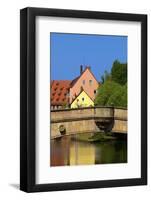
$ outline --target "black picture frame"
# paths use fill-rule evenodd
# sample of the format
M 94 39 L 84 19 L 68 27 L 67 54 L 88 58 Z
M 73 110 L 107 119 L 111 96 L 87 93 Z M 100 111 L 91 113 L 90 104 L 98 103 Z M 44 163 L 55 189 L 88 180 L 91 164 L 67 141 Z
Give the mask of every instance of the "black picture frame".
M 37 8 L 28 7 L 21 10 L 20 13 L 20 190 L 27 192 L 34 192 L 53 191 L 62 190 L 85 189 L 94 188 L 117 187 L 125 186 L 142 185 L 147 185 L 147 15 L 139 14 L 114 13 L 108 12 L 102 12 L 69 10 L 59 9 Z M 137 22 L 141 22 L 141 156 L 141 177 L 139 178 L 111 180 L 88 181 L 82 182 L 59 183 L 41 184 L 36 184 L 35 180 L 36 178 L 36 169 L 35 156 L 36 152 L 35 147 L 36 143 L 35 142 L 36 132 L 35 125 L 35 113 L 36 109 L 35 105 L 36 99 L 35 90 L 36 86 L 35 81 L 36 77 L 35 74 L 36 70 L 35 59 L 35 20 L 37 16 L 45 16 L 64 17 L 73 18 L 96 19 L 124 21 Z

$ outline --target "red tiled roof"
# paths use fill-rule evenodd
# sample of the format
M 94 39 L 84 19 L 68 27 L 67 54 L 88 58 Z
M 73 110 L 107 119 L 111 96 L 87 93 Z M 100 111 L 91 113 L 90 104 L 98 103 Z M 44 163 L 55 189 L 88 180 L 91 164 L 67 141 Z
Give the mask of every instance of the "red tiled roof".
M 66 95 L 70 92 L 69 91 L 71 82 L 70 80 L 54 80 L 52 81 L 51 82 L 51 103 L 52 107 L 54 105 L 60 105 L 69 104 L 69 96 Z

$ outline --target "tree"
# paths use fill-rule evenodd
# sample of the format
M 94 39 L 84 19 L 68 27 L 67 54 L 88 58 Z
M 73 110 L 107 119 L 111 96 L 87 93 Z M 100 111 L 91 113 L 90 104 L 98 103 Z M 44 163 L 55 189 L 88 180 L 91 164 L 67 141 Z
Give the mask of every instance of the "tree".
M 123 87 L 123 94 L 121 98 L 121 103 L 123 107 L 127 107 L 127 82 Z
M 104 75 L 101 76 L 101 83 L 103 84 L 105 81 L 110 80 L 111 80 L 111 74 L 107 71 L 105 69 Z
M 119 84 L 112 81 L 106 81 L 105 83 L 101 85 L 98 89 L 98 91 L 97 95 L 95 99 L 95 105 L 106 106 L 112 106 L 127 107 L 127 84 L 123 86 L 122 86 Z
M 127 107 L 127 87 L 125 86 L 121 86 L 115 91 L 114 91 L 108 100 L 107 105 L 110 105 L 122 107 Z
M 98 89 L 97 95 L 94 102 L 96 104 L 94 105 L 108 106 L 112 106 L 127 107 L 127 64 L 120 63 L 117 59 L 113 64 L 112 66 L 111 73 L 108 73 L 106 70 L 101 78 L 101 83 Z
M 112 67 L 111 72 L 111 74 L 112 80 L 122 85 L 126 84 L 127 82 L 127 64 L 125 63 L 121 63 L 117 60 L 115 60 Z
M 95 99 L 95 105 L 101 105 L 103 106 L 108 105 L 112 105 L 110 101 L 110 104 L 108 104 L 109 98 L 118 90 L 122 87 L 123 86 L 121 86 L 117 83 L 114 82 L 110 80 L 106 80 L 108 81 L 105 81 L 105 83 L 99 86 L 96 98 Z

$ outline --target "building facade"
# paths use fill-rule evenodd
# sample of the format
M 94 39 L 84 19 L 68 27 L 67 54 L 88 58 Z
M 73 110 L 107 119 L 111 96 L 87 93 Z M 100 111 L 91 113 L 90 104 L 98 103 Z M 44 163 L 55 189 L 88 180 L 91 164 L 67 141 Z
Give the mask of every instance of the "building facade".
M 93 107 L 94 106 L 94 102 L 84 90 L 82 90 L 78 96 L 72 101 L 74 102 L 71 102 L 70 107 L 72 108 L 87 107 Z
M 80 66 L 80 75 L 73 80 L 55 80 L 51 81 L 50 93 L 51 95 L 51 108 L 52 110 L 56 109 L 69 108 L 75 108 L 79 106 L 87 107 L 90 106 L 94 106 L 94 101 L 97 91 L 99 84 L 92 72 L 90 67 L 88 66 L 87 65 L 83 71 L 83 66 Z
M 81 65 L 80 76 L 75 79 L 71 82 L 70 93 L 70 104 L 80 92 L 82 88 L 87 94 L 88 94 L 90 98 L 94 101 L 98 86 L 99 86 L 98 82 L 94 76 L 92 72 L 90 67 L 88 66 L 83 70 L 82 66 Z

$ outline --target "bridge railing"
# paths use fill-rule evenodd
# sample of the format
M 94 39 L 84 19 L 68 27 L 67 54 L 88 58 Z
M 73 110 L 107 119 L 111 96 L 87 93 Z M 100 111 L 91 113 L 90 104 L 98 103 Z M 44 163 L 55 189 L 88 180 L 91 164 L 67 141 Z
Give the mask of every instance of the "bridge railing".
M 95 112 L 94 117 L 99 118 L 113 118 L 114 116 L 114 108 L 112 107 L 94 107 L 94 114 Z
M 52 122 L 54 120 L 63 120 L 67 119 L 80 118 L 88 117 L 92 117 L 93 113 L 93 108 L 89 108 L 91 109 L 69 109 L 56 111 L 52 111 L 51 114 L 51 118 Z
M 122 120 L 127 121 L 127 109 L 114 108 L 114 119 L 117 120 Z
M 116 109 L 112 107 L 88 107 L 86 108 L 69 109 L 59 110 L 55 110 L 51 111 L 51 122 L 59 120 L 71 120 L 69 121 L 76 119 L 76 120 L 78 119 L 95 118 L 112 118 L 114 117 L 118 118 L 122 118 L 126 119 L 127 117 L 127 110 L 123 109 Z

